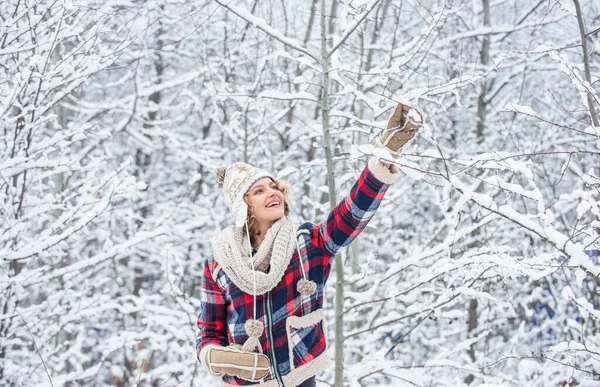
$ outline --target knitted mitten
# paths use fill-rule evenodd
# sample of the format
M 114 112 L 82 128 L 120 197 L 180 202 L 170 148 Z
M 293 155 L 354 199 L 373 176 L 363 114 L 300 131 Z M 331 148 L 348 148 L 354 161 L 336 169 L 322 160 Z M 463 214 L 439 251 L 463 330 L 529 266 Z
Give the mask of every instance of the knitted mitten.
M 231 345 L 227 347 L 221 347 L 215 346 L 210 348 L 205 354 L 204 363 L 214 375 L 225 374 L 237 377 L 246 380 L 256 382 L 268 375 L 270 366 L 270 361 L 266 355 L 259 353 L 243 351 L 239 345 Z
M 403 145 L 413 138 L 423 123 L 421 114 L 407 105 L 398 104 L 388 122 L 387 127 L 380 140 L 380 145 L 386 147 L 394 153 L 399 153 Z

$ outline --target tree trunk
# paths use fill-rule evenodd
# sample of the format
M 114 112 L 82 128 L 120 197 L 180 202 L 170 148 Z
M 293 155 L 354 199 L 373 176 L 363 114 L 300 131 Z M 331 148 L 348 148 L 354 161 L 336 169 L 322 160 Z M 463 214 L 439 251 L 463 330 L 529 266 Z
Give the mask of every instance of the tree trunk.
M 579 0 L 573 0 L 575 5 L 576 11 L 579 27 L 581 39 L 581 44 L 583 53 L 585 73 L 586 81 L 590 84 L 590 88 L 592 84 L 591 77 L 590 61 L 587 44 L 587 36 L 585 31 L 585 27 Z M 597 129 L 600 125 L 594 103 L 594 100 L 590 92 L 587 92 L 587 96 L 589 109 L 593 124 Z
M 488 82 L 484 79 L 482 83 L 480 93 L 478 97 L 477 122 L 476 129 L 476 143 L 479 147 L 479 151 L 484 151 L 480 148 L 484 140 L 484 131 L 486 122 Z M 477 305 L 477 300 L 470 298 L 468 310 L 468 331 L 467 336 L 470 337 L 478 326 Z M 489 63 L 490 40 L 489 35 L 484 35 L 480 55 L 480 61 L 483 68 L 486 69 Z M 484 27 L 490 26 L 490 9 L 489 0 L 482 0 L 483 4 L 483 21 Z M 472 362 L 476 361 L 474 345 L 470 345 L 468 352 L 469 356 Z M 465 379 L 465 383 L 470 384 L 474 379 L 474 375 L 470 374 Z M 483 183 L 480 183 L 475 191 L 479 192 L 483 192 Z M 479 229 L 473 232 L 474 237 L 479 234 Z M 476 238 L 475 246 L 481 245 Z
M 321 0 L 321 49 L 322 83 L 321 101 L 322 119 L 323 144 L 326 161 L 327 171 L 327 179 L 329 194 L 330 209 L 333 209 L 336 203 L 336 192 L 332 154 L 330 146 L 329 119 L 329 59 L 327 49 L 327 23 L 326 0 Z M 335 375 L 334 386 L 339 387 L 343 387 L 343 306 L 344 294 L 343 290 L 344 280 L 343 263 L 340 255 L 338 253 L 335 257 L 336 283 L 335 308 Z

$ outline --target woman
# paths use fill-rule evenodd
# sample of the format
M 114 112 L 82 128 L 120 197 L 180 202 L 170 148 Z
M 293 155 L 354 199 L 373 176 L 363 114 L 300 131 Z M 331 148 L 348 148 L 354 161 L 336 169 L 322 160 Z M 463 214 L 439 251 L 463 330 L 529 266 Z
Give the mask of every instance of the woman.
M 261 384 L 270 387 L 315 386 L 315 375 L 326 368 L 329 362 L 323 318 L 323 290 L 331 269 L 331 261 L 340 248 L 348 245 L 364 228 L 374 214 L 390 184 L 397 179 L 399 173 L 393 164 L 382 163 L 372 158 L 347 196 L 332 211 L 325 222 L 315 224 L 307 222 L 296 228 L 289 216 L 290 209 L 286 199 L 287 189 L 269 173 L 244 163 L 236 163 L 216 170 L 217 179 L 223 186 L 227 202 L 235 217 L 235 225 L 222 230 L 212 241 L 214 255 L 206 260 L 201 288 L 201 309 L 198 320 L 197 356 L 208 373 L 221 377 L 224 386 Z M 395 110 L 379 143 L 397 155 L 405 143 L 412 138 L 422 124 L 420 115 L 405 105 L 399 105 Z

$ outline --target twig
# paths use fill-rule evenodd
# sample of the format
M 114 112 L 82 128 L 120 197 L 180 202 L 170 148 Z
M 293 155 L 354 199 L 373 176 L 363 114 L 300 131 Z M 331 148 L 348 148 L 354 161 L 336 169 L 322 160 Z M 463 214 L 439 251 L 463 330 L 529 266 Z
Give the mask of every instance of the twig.
M 362 22 L 381 0 L 376 0 L 370 4 L 370 8 L 364 12 L 358 20 L 356 20 L 354 25 L 347 29 L 346 33 L 341 37 L 339 41 L 335 43 L 332 49 L 328 51 L 327 56 L 328 58 L 332 56 L 337 50 L 347 39 Z
M 24 324 L 32 339 L 32 341 L 37 353 L 40 358 L 45 371 L 48 378 L 50 382 L 50 385 L 53 387 L 53 383 L 47 367 L 45 362 L 37 345 L 35 338 L 32 333 L 26 321 L 23 317 L 22 315 L 15 306 L 15 310 L 22 320 Z
M 286 36 L 266 23 L 265 19 L 257 18 L 244 9 L 231 5 L 232 1 L 225 3 L 224 0 L 214 0 L 219 4 L 239 17 L 262 31 L 285 45 L 307 55 L 318 62 L 319 60 L 316 55 L 312 53 L 306 48 L 301 46 L 301 44 Z
M 586 37 L 588 37 L 600 31 L 600 27 L 592 31 L 585 34 Z
M 584 71 L 586 80 L 591 86 L 592 82 L 591 77 L 590 61 L 588 49 L 587 44 L 587 35 L 585 32 L 585 27 L 579 0 L 573 0 L 575 5 L 577 18 L 581 37 L 581 43 L 583 55 L 584 63 Z M 589 89 L 587 89 L 587 95 L 589 111 L 591 116 L 592 121 L 595 127 L 600 127 L 600 124 L 594 103 L 594 99 Z
M 441 157 L 445 168 L 446 174 L 446 179 L 448 179 L 449 181 L 450 176 L 448 167 L 445 156 L 444 156 L 442 151 L 438 144 L 436 142 L 436 147 Z
M 600 375 L 600 374 L 595 371 L 591 371 L 585 370 L 575 365 L 569 364 L 547 356 L 542 353 L 538 355 L 526 356 L 506 356 L 501 353 L 498 353 L 503 357 L 495 362 L 491 363 L 480 368 L 482 370 L 486 368 L 490 368 L 495 366 L 507 360 L 512 359 L 518 360 L 527 359 L 546 359 L 561 365 L 571 367 L 577 370 L 591 375 L 596 376 Z
M 384 356 L 384 357 L 390 354 L 395 348 L 398 344 L 402 343 L 402 342 L 406 337 L 410 335 L 410 333 L 420 325 L 424 321 L 431 316 L 434 312 L 434 310 L 431 310 L 427 315 L 418 320 L 416 324 L 409 329 L 408 332 L 399 338 L 397 342 L 393 345 L 389 349 Z
M 139 373 L 137 381 L 136 386 L 140 386 L 139 385 L 141 378 L 142 375 L 144 371 L 145 363 L 146 365 L 146 361 L 144 358 L 142 361 L 140 373 Z

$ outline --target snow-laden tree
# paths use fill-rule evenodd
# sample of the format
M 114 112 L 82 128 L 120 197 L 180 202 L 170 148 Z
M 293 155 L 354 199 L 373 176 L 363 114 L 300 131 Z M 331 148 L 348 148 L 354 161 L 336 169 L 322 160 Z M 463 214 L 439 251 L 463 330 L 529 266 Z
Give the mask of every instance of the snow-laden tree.
M 3 134 L 0 149 L 2 235 L 0 246 L 3 278 L 1 290 L 2 318 L 0 324 L 0 379 L 4 385 L 29 385 L 48 382 L 51 374 L 63 374 L 65 381 L 88 372 L 97 364 L 79 350 L 90 345 L 85 336 L 76 332 L 92 328 L 80 323 L 80 318 L 97 306 L 86 305 L 86 294 L 101 282 L 89 273 L 82 278 L 83 271 L 120 254 L 130 245 L 141 242 L 141 235 L 122 244 L 101 248 L 105 233 L 96 225 L 105 223 L 119 213 L 119 203 L 127 203 L 141 186 L 126 170 L 132 160 L 124 159 L 115 164 L 108 155 L 94 152 L 94 144 L 104 142 L 111 134 L 71 108 L 73 101 L 78 99 L 92 77 L 108 68 L 128 44 L 125 37 L 110 30 L 119 12 L 100 12 L 68 2 L 37 2 L 5 1 L 0 6 L 2 24 L 0 28 L 1 94 L 0 118 Z
M 338 257 L 327 293 L 332 356 L 338 344 L 338 362 L 318 379 L 332 385 L 572 385 L 597 377 L 599 191 L 598 74 L 598 6 L 594 1 L 520 2 L 401 0 L 278 2 L 236 1 L 43 1 L 11 0 L 0 3 L 0 121 L 3 134 L 0 149 L 2 286 L 0 292 L 0 382 L 7 385 L 213 385 L 194 359 L 195 321 L 202 261 L 211 252 L 210 237 L 232 221 L 211 169 L 240 159 L 275 172 L 293 186 L 292 204 L 295 222 L 323 220 L 332 203 L 346 193 L 366 161 L 365 154 L 378 153 L 369 144 L 380 134 L 391 108 L 398 102 L 416 103 L 426 116 L 426 125 L 398 162 L 405 175 L 390 190 L 380 210 L 364 234 Z

